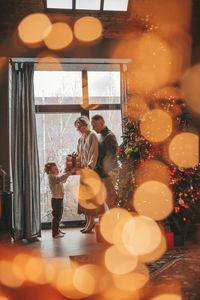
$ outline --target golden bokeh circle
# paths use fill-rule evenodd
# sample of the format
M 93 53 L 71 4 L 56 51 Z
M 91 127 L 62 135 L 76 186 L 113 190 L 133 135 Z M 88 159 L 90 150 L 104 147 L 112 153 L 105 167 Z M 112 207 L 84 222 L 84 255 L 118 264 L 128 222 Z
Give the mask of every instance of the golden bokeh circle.
M 169 145 L 169 149 L 168 150 L 170 158 L 177 166 L 185 168 L 189 168 L 194 166 L 198 164 L 199 162 L 199 138 L 196 134 L 188 132 L 184 132 L 175 136 L 171 141 Z
M 70 45 L 73 39 L 73 35 L 71 27 L 67 24 L 62 22 L 57 22 L 53 24 L 50 31 L 46 38 L 44 40 L 45 43 L 48 48 L 54 50 L 61 50 L 65 48 Z
M 165 218 L 170 214 L 173 209 L 173 196 L 171 191 L 168 186 L 161 182 L 152 180 L 153 181 L 149 181 L 145 182 L 138 187 L 135 192 L 133 196 L 133 205 L 138 214 L 146 216 L 153 219 L 154 220 L 161 220 Z
M 80 18 L 75 22 L 74 27 L 74 34 L 76 38 L 77 39 L 84 42 L 90 42 L 94 41 L 98 39 L 102 36 L 102 29 L 103 31 L 102 25 L 99 19 L 90 16 L 86 16 L 81 18 Z
M 25 43 L 30 45 L 33 44 L 38 43 L 44 40 L 51 30 L 52 24 L 47 15 L 40 13 L 34 13 L 29 15 L 24 18 L 23 19 L 18 26 L 18 31 L 20 39 Z
M 141 120 L 140 125 L 140 129 L 141 133 L 145 138 L 151 142 L 161 142 L 168 138 L 172 132 L 172 119 L 170 115 L 167 112 L 160 109 L 152 109 L 145 114 Z

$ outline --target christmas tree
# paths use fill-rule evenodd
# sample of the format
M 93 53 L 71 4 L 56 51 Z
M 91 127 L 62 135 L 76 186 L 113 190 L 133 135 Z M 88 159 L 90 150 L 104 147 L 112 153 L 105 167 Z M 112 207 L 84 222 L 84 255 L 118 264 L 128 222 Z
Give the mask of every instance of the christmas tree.
M 197 164 L 189 168 L 184 168 L 176 166 L 173 162 L 169 160 L 168 151 L 169 141 L 165 140 L 164 142 L 158 143 L 148 141 L 141 133 L 140 128 L 140 121 L 130 117 L 125 117 L 122 124 L 123 132 L 123 139 L 122 143 L 119 147 L 118 153 L 121 164 L 118 184 L 119 200 L 119 206 L 127 209 L 130 211 L 134 211 L 132 200 L 134 193 L 138 186 L 136 175 L 137 169 L 143 167 L 151 160 L 158 160 L 167 166 L 169 177 L 169 185 L 173 193 L 174 207 L 172 212 L 163 222 L 166 228 L 175 232 L 182 232 L 186 236 L 191 223 L 198 222 L 198 216 L 200 216 L 200 193 L 199 189 L 200 171 L 200 165 Z M 185 112 L 185 104 L 183 100 L 169 99 L 162 99 L 164 100 L 154 101 L 148 105 L 150 109 L 158 108 L 170 113 L 172 112 L 175 116 L 173 119 L 173 126 L 171 136 L 175 136 L 179 132 L 186 132 L 190 125 L 191 120 L 188 113 Z

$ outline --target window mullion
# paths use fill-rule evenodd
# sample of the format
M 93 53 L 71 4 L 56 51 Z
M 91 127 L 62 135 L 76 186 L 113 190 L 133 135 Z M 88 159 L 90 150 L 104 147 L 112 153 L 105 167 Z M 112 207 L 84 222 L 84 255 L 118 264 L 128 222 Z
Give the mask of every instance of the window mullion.
M 100 11 L 103 11 L 104 5 L 104 0 L 101 0 L 100 9 Z
M 82 109 L 83 107 L 82 113 L 88 117 L 89 119 L 89 112 L 90 111 L 86 110 L 88 108 L 89 108 L 89 103 L 88 86 L 88 79 L 87 72 L 86 70 L 82 70 L 82 88 L 83 102 Z M 85 110 L 84 108 L 85 108 L 86 108 Z
M 82 112 L 82 108 L 81 105 L 65 105 L 59 104 L 61 105 L 35 105 L 35 112 L 38 113 L 73 113 Z
M 72 10 L 75 10 L 76 8 L 76 0 L 72 0 Z

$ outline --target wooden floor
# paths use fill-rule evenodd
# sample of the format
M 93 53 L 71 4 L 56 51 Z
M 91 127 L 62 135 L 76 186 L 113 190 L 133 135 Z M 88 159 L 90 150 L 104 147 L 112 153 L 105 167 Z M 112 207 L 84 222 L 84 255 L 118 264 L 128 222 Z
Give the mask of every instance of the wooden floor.
M 105 248 L 105 245 L 96 241 L 96 234 L 94 230 L 90 233 L 84 234 L 80 232 L 80 228 L 66 228 L 62 230 L 66 233 L 64 237 L 55 239 L 52 236 L 51 230 L 42 230 L 42 236 L 35 242 L 24 245 L 23 248 L 26 250 L 30 249 L 31 250 L 37 250 L 43 258 L 64 257 L 75 256 L 80 255 L 93 254 L 97 253 Z

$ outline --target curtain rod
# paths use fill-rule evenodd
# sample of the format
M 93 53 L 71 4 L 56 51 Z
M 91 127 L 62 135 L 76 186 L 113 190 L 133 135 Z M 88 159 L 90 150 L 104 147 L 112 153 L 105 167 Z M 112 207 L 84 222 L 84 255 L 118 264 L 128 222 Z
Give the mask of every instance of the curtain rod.
M 99 58 L 95 59 L 94 58 L 90 59 L 85 59 L 63 58 L 53 58 L 48 61 L 41 61 L 41 59 L 37 58 L 10 58 L 9 61 L 12 62 L 20 63 L 27 62 L 32 62 L 36 64 L 40 62 L 40 63 L 45 64 L 56 64 L 59 62 L 63 64 L 105 64 L 119 64 L 128 63 L 132 62 L 132 59 L 103 59 Z

